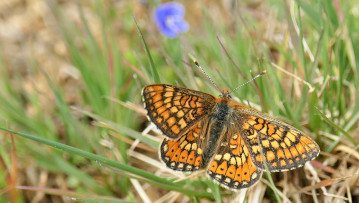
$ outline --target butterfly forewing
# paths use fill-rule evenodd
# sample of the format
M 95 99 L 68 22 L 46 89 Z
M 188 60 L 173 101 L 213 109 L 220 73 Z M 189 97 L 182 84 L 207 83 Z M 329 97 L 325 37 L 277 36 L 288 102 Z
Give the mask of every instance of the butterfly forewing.
M 236 105 L 235 107 L 240 129 L 242 133 L 243 138 L 249 147 L 253 160 L 256 166 L 264 170 L 265 170 L 264 162 L 266 162 L 267 166 L 270 171 L 284 171 L 289 170 L 303 166 L 306 162 L 311 160 L 318 156 L 319 152 L 319 147 L 312 139 L 306 136 L 300 131 L 290 125 L 274 119 L 266 115 L 244 106 L 240 105 Z
M 171 85 L 163 84 L 153 84 L 145 86 L 142 92 L 146 110 L 150 119 L 162 132 L 162 133 L 170 138 L 176 138 L 182 135 L 190 129 L 204 117 L 210 113 L 215 103 L 215 97 L 205 93 Z

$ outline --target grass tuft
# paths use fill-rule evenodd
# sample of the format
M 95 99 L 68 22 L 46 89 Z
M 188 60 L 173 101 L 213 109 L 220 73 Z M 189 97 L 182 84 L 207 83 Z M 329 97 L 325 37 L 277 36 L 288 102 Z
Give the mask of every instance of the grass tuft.
M 160 201 L 225 202 L 237 201 L 246 202 L 280 201 L 313 202 L 355 201 L 358 194 L 358 166 L 359 90 L 359 54 L 355 47 L 359 47 L 358 3 L 353 1 L 299 1 L 236 2 L 232 4 L 225 2 L 183 2 L 186 12 L 185 17 L 191 29 L 174 39 L 167 39 L 158 32 L 152 20 L 153 11 L 156 5 L 150 2 L 58 2 L 54 1 L 0 4 L 0 15 L 4 17 L 0 24 L 7 33 L 1 32 L 0 57 L 0 162 L 0 202 L 69 201 L 64 197 L 74 197 L 78 201 L 105 201 L 138 202 Z M 203 173 L 185 174 L 171 171 L 158 159 L 158 149 L 163 137 L 146 119 L 140 92 L 145 85 L 152 83 L 168 83 L 202 91 L 218 97 L 219 92 L 195 65 L 192 58 L 197 60 L 219 88 L 232 90 L 266 69 L 267 74 L 233 92 L 232 96 L 235 101 L 261 111 L 294 126 L 317 141 L 322 151 L 319 157 L 303 168 L 281 173 L 270 173 L 249 190 L 236 192 L 226 190 L 211 181 Z

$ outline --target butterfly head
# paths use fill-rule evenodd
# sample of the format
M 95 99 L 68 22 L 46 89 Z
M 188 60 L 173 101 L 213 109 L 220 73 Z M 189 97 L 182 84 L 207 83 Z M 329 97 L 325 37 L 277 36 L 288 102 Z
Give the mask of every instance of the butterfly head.
M 221 91 L 220 97 L 224 97 L 230 99 L 231 99 L 230 91 L 227 89 L 223 89 L 225 90 Z
M 219 90 L 221 93 L 219 97 L 223 98 L 227 98 L 229 99 L 231 98 L 230 93 L 235 91 L 241 87 L 245 85 L 259 77 L 265 74 L 266 74 L 266 70 L 265 70 L 261 73 L 253 77 L 249 80 L 241 85 L 240 85 L 232 90 L 231 91 L 227 90 L 220 91 L 221 90 L 218 87 L 211 78 L 207 74 L 199 64 L 197 61 L 198 60 L 194 60 L 195 65 L 202 70 L 202 71 L 205 75 L 211 82 L 216 88 L 218 90 Z

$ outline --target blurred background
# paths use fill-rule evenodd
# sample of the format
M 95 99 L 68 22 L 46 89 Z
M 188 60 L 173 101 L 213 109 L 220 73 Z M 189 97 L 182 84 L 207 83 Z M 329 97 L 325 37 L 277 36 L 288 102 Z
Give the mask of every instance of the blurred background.
M 175 4 L 169 4 L 165 1 L 92 0 L 88 1 L 34 0 L 0 1 L 0 128 L 0 202 L 207 202 L 359 202 L 359 158 L 358 147 L 359 137 L 358 70 L 359 52 L 359 2 L 334 0 L 247 1 L 226 0 L 179 1 Z M 192 57 L 198 60 L 208 74 L 221 89 L 232 89 L 267 69 L 267 74 L 233 93 L 234 100 L 293 125 L 315 140 L 320 146 L 322 151 L 319 157 L 304 167 L 288 172 L 264 174 L 258 184 L 248 190 L 232 191 L 224 189 L 210 181 L 203 172 L 190 175 L 171 171 L 158 159 L 158 148 L 163 138 L 147 120 L 141 99 L 141 89 L 147 84 L 160 82 L 182 86 L 202 91 L 218 96 L 218 92 L 192 62 Z M 7 129 L 11 129 L 20 135 L 10 133 Z

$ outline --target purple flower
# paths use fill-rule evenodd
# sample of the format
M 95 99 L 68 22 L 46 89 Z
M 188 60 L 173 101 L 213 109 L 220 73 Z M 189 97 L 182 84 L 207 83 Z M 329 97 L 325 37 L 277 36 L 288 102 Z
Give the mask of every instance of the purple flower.
M 181 4 L 174 2 L 169 2 L 160 5 L 155 9 L 154 16 L 154 20 L 160 32 L 164 35 L 169 38 L 173 38 L 177 37 L 177 35 L 183 32 L 185 32 L 189 29 L 189 25 L 188 24 L 183 18 L 185 13 L 185 9 L 184 8 Z

